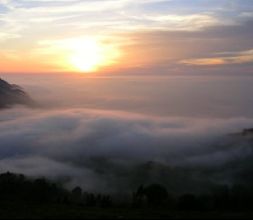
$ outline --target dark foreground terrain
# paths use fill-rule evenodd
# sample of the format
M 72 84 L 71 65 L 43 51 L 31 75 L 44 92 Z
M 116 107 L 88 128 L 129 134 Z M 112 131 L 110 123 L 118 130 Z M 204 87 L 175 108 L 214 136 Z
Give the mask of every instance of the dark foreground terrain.
M 24 105 L 32 105 L 33 103 L 32 99 L 29 96 L 22 88 L 17 85 L 11 84 L 5 81 L 0 78 L 0 109 L 3 108 L 9 107 L 13 105 L 19 104 Z
M 85 208 L 76 206 L 62 205 L 57 204 L 51 205 L 37 205 L 32 204 L 28 205 L 20 205 L 19 207 L 13 206 L 12 207 L 6 206 L 1 207 L 1 209 L 6 209 L 5 213 L 1 213 L 1 219 L 253 219 L 253 213 L 237 212 L 196 212 L 178 212 L 162 209 L 144 209 L 122 208 L 105 208 L 85 207 Z
M 158 184 L 154 184 L 146 186 L 140 186 L 129 196 L 120 199 L 115 196 L 89 193 L 83 192 L 80 187 L 76 187 L 72 190 L 67 190 L 62 187 L 60 183 L 53 183 L 43 178 L 37 179 L 30 179 L 22 175 L 7 173 L 0 174 L 0 218 L 10 219 L 15 218 L 23 219 L 24 218 L 63 218 L 96 219 L 100 218 L 121 219 L 212 219 L 253 219 L 253 213 L 252 209 L 253 194 L 251 188 L 238 185 L 230 187 L 226 186 L 218 186 L 209 193 L 197 195 L 191 194 L 176 195 L 171 195 L 167 192 L 166 187 Z

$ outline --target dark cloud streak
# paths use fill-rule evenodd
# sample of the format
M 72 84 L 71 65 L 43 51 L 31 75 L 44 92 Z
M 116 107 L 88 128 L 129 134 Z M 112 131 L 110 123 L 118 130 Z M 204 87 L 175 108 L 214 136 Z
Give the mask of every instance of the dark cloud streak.
M 134 43 L 133 48 L 144 56 L 149 56 L 154 58 L 149 61 L 148 67 L 145 67 L 146 72 L 162 72 L 163 74 L 184 73 L 202 74 L 206 73 L 213 74 L 217 73 L 221 75 L 226 73 L 241 74 L 252 74 L 252 63 L 242 65 L 238 64 L 234 65 L 224 65 L 216 67 L 202 67 L 194 68 L 182 64 L 181 61 L 187 59 L 216 58 L 221 54 L 227 52 L 239 52 L 252 50 L 253 46 L 252 40 L 253 36 L 253 20 L 247 20 L 237 24 L 213 26 L 199 30 L 191 31 L 151 31 L 136 33 L 130 36 Z

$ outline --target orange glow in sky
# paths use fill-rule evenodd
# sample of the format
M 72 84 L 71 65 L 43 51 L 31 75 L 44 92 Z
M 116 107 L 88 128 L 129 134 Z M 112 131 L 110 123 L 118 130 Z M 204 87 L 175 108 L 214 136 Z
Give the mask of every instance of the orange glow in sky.
M 154 73 L 164 70 L 167 74 L 173 71 L 180 72 L 201 70 L 212 66 L 222 68 L 230 65 L 233 72 L 234 66 L 243 67 L 249 71 L 253 62 L 252 32 L 247 30 L 252 30 L 252 17 L 250 13 L 253 7 L 253 3 L 246 3 L 244 8 L 239 1 L 213 1 L 209 0 L 193 4 L 194 1 L 140 0 L 95 0 L 77 1 L 71 0 L 57 1 L 47 0 L 43 1 L 35 0 L 0 0 L 0 72 L 31 73 L 72 72 L 84 73 L 110 71 L 118 72 L 122 70 L 139 68 L 146 69 L 154 68 Z M 236 14 L 241 16 L 230 16 Z
M 103 40 L 92 37 L 88 37 L 72 38 L 68 39 L 58 40 L 48 40 L 39 42 L 39 47 L 27 54 L 26 53 L 20 54 L 16 53 L 15 56 L 6 56 L 2 55 L 2 70 L 6 65 L 6 70 L 14 71 L 22 70 L 27 72 L 34 71 L 47 71 L 78 72 L 82 72 L 86 73 L 95 72 L 99 71 L 105 67 L 112 66 L 116 65 L 122 53 L 117 45 L 109 42 L 105 43 L 104 44 Z
M 94 38 L 88 37 L 90 38 L 85 38 L 75 39 L 71 39 L 66 41 L 62 43 L 62 48 L 67 49 L 66 55 L 66 59 L 70 69 L 76 70 L 82 72 L 93 72 L 98 70 L 104 66 L 108 66 L 112 65 L 117 62 L 117 58 L 119 58 L 120 54 L 119 49 L 112 45 L 107 45 L 103 44 Z

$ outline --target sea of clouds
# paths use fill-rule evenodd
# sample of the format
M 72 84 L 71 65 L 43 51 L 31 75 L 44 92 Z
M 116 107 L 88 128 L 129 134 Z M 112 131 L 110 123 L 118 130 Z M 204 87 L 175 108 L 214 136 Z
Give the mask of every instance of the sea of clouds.
M 0 172 L 8 171 L 25 174 L 31 177 L 45 177 L 62 183 L 67 187 L 71 188 L 77 185 L 88 191 L 109 192 L 132 192 L 141 184 L 161 183 L 173 192 L 184 192 L 203 190 L 215 184 L 253 184 L 251 176 L 253 169 L 252 137 L 245 137 L 233 134 L 240 133 L 244 128 L 253 128 L 253 118 L 252 77 L 161 77 L 90 77 L 67 75 L 14 75 L 10 74 L 3 76 L 8 82 L 18 84 L 24 88 L 38 105 L 34 108 L 15 106 L 0 111 Z
M 162 117 L 118 111 L 86 109 L 82 108 L 52 109 L 32 109 L 20 107 L 2 110 L 0 114 L 0 172 L 8 171 L 26 174 L 33 177 L 44 176 L 51 179 L 63 181 L 69 188 L 78 185 L 89 191 L 97 191 L 110 192 L 126 190 L 130 190 L 139 184 L 143 184 L 160 181 L 168 184 L 172 177 L 174 182 L 176 177 L 181 181 L 191 178 L 198 172 L 197 179 L 201 181 L 206 181 L 205 170 L 212 170 L 212 174 L 208 177 L 210 181 L 225 182 L 233 181 L 235 168 L 230 164 L 236 164 L 239 173 L 246 170 L 241 163 L 252 157 L 252 148 L 250 142 L 229 134 L 241 132 L 243 128 L 253 127 L 253 119 L 240 117 L 227 119 L 176 117 Z M 185 176 L 178 178 L 183 172 Z M 190 173 L 185 174 L 186 170 Z

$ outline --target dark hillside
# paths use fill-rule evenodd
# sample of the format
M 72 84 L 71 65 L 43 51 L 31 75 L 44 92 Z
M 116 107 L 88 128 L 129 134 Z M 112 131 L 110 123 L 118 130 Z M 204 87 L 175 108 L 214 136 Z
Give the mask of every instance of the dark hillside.
M 16 104 L 28 105 L 32 105 L 33 102 L 27 93 L 20 87 L 16 85 L 10 84 L 7 82 L 1 79 L 0 80 L 0 108 L 4 108 L 9 107 Z

